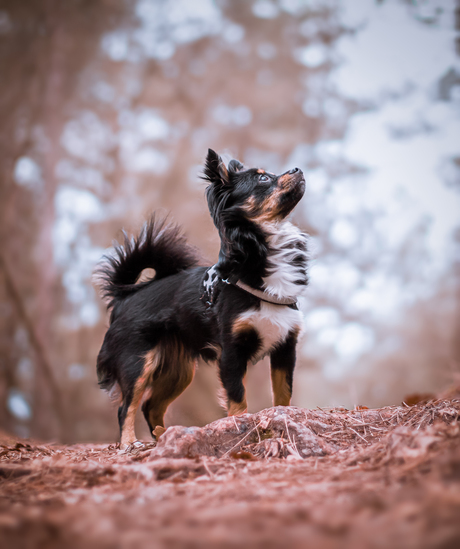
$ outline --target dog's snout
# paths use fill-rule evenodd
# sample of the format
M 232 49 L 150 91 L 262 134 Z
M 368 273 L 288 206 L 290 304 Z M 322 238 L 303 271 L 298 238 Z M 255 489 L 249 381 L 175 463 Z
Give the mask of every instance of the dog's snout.
M 294 174 L 299 172 L 300 171 L 299 168 L 296 167 L 292 169 L 289 172 L 289 174 Z

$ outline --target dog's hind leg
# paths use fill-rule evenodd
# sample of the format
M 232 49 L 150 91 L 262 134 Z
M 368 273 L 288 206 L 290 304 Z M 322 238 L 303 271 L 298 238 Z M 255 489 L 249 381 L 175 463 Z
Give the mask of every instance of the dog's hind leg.
M 155 435 L 154 431 L 157 426 L 164 427 L 164 416 L 168 407 L 187 387 L 191 382 L 193 378 L 195 369 L 195 364 L 193 359 L 180 344 L 167 344 L 162 345 L 158 358 L 158 366 L 151 380 L 148 390 L 150 394 L 143 404 L 142 409 L 145 418 L 153 435 Z
M 293 380 L 293 374 L 295 366 L 296 356 L 296 351 L 297 333 L 291 331 L 284 342 L 273 350 L 270 355 L 271 377 L 273 397 L 273 406 L 289 406 L 291 401 Z
M 122 391 L 122 403 L 118 410 L 118 418 L 121 435 L 120 446 L 124 450 L 136 442 L 135 427 L 135 421 L 136 413 L 148 384 L 158 365 L 157 354 L 154 350 L 147 353 L 143 360 L 140 373 L 136 377 L 135 381 L 122 383 L 121 387 Z M 137 364 L 133 370 L 139 368 Z

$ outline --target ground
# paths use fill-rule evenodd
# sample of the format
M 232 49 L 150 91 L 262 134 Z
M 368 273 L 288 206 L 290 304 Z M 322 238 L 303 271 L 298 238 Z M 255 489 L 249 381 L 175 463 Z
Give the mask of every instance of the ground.
M 171 427 L 162 435 L 156 447 L 153 443 L 122 453 L 116 445 L 77 445 L 41 444 L 4 438 L 0 450 L 0 537 L 4 547 L 27 548 L 144 548 L 209 548 L 257 547 L 270 548 L 460 548 L 460 394 L 454 392 L 441 398 L 409 405 L 371 410 L 360 406 L 355 410 L 308 410 L 292 407 L 271 408 L 253 415 L 222 419 L 202 428 Z

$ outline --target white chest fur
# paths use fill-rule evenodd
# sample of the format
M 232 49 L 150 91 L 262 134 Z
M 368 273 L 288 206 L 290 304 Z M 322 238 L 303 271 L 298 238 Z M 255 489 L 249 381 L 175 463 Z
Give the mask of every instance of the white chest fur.
M 261 340 L 262 344 L 257 354 L 253 359 L 254 364 L 271 351 L 274 347 L 283 342 L 291 331 L 301 332 L 302 324 L 302 316 L 301 312 L 286 306 L 282 306 L 261 302 L 260 309 L 251 309 L 241 314 L 237 319 L 254 328 L 257 332 Z
M 308 258 L 306 244 L 307 236 L 296 227 L 289 222 L 284 222 L 268 228 L 270 235 L 268 238 L 268 243 L 270 251 L 268 258 L 268 275 L 263 280 L 264 286 L 264 290 L 268 293 L 282 297 L 296 297 L 300 295 L 306 287 L 307 279 L 307 262 Z

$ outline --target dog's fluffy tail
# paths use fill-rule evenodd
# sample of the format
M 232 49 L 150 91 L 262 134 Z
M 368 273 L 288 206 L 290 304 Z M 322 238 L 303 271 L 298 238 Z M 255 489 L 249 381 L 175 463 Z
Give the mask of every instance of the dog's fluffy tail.
M 131 237 L 124 233 L 124 244 L 115 246 L 113 255 L 105 256 L 94 272 L 93 279 L 100 288 L 103 297 L 108 300 L 108 308 L 112 307 L 116 301 L 130 295 L 152 281 L 135 284 L 143 270 L 149 268 L 155 270 L 154 281 L 177 273 L 198 264 L 199 258 L 196 250 L 188 244 L 179 226 L 170 223 L 165 219 L 159 220 L 152 216 L 144 225 L 137 238 Z

